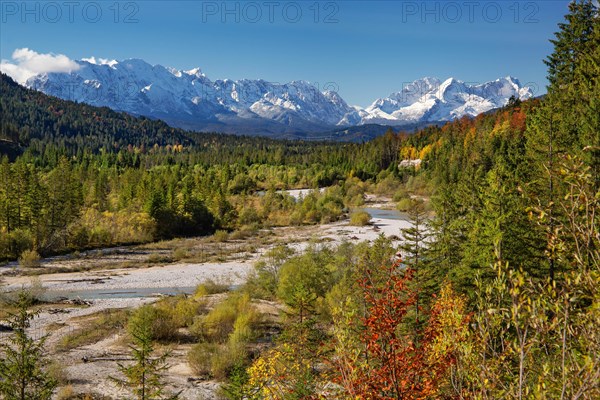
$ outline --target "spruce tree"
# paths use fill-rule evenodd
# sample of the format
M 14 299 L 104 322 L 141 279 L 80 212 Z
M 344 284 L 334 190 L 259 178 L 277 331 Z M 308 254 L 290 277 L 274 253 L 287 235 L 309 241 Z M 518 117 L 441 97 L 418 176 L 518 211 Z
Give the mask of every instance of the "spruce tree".
M 557 257 L 551 242 L 556 236 L 556 221 L 560 224 L 562 211 L 555 204 L 566 195 L 566 187 L 557 179 L 562 159 L 569 155 L 580 157 L 593 169 L 597 187 L 600 182 L 600 111 L 599 107 L 600 73 L 600 53 L 599 18 L 598 9 L 591 0 L 582 0 L 569 3 L 569 14 L 565 15 L 566 22 L 559 24 L 559 30 L 551 41 L 554 46 L 554 52 L 544 61 L 548 67 L 548 93 L 537 110 L 533 113 L 528 122 L 526 147 L 530 173 L 525 191 L 530 200 L 530 206 L 546 217 L 542 219 L 546 232 L 544 236 L 548 242 L 546 252 L 549 274 L 552 279 L 559 268 Z
M 407 228 L 401 229 L 402 244 L 400 246 L 403 263 L 412 269 L 414 273 L 411 283 L 414 287 L 415 297 L 415 316 L 416 328 L 418 331 L 419 323 L 419 310 L 422 308 L 421 299 L 430 296 L 421 296 L 424 281 L 429 281 L 429 276 L 425 276 L 423 267 L 427 260 L 426 255 L 428 248 L 428 239 L 430 235 L 427 225 L 427 216 L 424 201 L 420 199 L 411 199 L 411 203 L 408 210 L 411 226 Z
M 128 365 L 118 363 L 118 370 L 124 375 L 125 379 L 111 377 L 111 379 L 120 386 L 128 388 L 137 400 L 158 400 L 163 399 L 174 400 L 178 398 L 179 394 L 164 397 L 164 390 L 162 380 L 162 373 L 169 367 L 166 363 L 168 352 L 158 357 L 154 357 L 154 347 L 152 341 L 152 323 L 150 319 L 142 319 L 138 325 L 133 328 L 131 334 L 133 338 L 134 345 L 130 346 L 131 352 L 135 363 Z
M 43 347 L 47 336 L 43 336 L 40 340 L 36 340 L 28 335 L 27 330 L 30 326 L 31 320 L 35 317 L 36 313 L 29 310 L 32 302 L 31 297 L 26 291 L 20 291 L 14 305 L 17 311 L 9 314 L 8 322 L 14 333 L 10 335 L 5 343 L 0 344 L 0 396 L 5 400 L 49 400 L 56 385 L 55 381 L 44 371 L 45 361 Z

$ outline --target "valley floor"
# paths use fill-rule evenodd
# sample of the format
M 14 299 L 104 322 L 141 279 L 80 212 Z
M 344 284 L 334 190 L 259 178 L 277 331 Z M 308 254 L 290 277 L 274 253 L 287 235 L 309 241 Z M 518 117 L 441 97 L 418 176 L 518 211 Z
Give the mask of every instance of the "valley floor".
M 122 334 L 116 334 L 96 343 L 61 351 L 58 345 L 62 338 L 87 323 L 90 317 L 106 310 L 132 308 L 154 301 L 161 296 L 192 292 L 197 285 L 208 280 L 234 287 L 243 284 L 254 265 L 269 248 L 284 243 L 300 252 L 310 244 L 335 246 L 343 241 L 373 241 L 380 233 L 397 240 L 401 229 L 410 226 L 401 214 L 391 210 L 394 205 L 390 199 L 369 196 L 365 208 L 373 217 L 370 225 L 359 227 L 349 225 L 347 220 L 318 226 L 284 227 L 261 231 L 257 235 L 219 243 L 205 238 L 182 239 L 139 246 L 114 248 L 68 256 L 55 257 L 43 261 L 43 271 L 55 272 L 32 275 L 26 274 L 31 272 L 8 267 L 0 268 L 0 277 L 4 291 L 30 286 L 52 301 L 42 307 L 40 315 L 33 321 L 31 331 L 34 336 L 49 334 L 47 345 L 50 357 L 64 369 L 63 374 L 75 393 L 93 393 L 110 399 L 120 398 L 125 394 L 107 377 L 116 375 L 116 363 L 127 360 L 129 352 Z M 183 336 L 181 343 L 168 349 L 171 353 L 168 359 L 167 388 L 171 390 L 182 390 L 181 399 L 216 399 L 215 391 L 219 383 L 195 376 L 187 363 L 186 355 L 193 342 Z M 262 312 L 278 314 L 279 305 L 261 301 Z M 174 260 L 172 254 L 183 254 L 180 260 Z M 213 295 L 216 301 L 220 295 Z

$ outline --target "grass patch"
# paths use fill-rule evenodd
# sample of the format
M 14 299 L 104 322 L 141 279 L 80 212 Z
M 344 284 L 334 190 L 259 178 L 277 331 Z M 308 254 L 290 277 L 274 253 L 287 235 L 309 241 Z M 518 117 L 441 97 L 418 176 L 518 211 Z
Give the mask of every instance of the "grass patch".
M 151 253 L 145 261 L 151 264 L 158 264 L 169 263 L 173 261 L 173 257 L 170 256 L 166 254 L 156 253 Z
M 172 259 L 175 261 L 179 261 L 183 259 L 189 258 L 189 250 L 183 247 L 178 247 L 180 248 L 176 248 L 173 252 Z
M 85 345 L 95 343 L 108 337 L 124 329 L 127 323 L 129 312 L 123 309 L 108 309 L 91 316 L 87 316 L 79 328 L 61 338 L 57 345 L 58 350 L 64 351 Z

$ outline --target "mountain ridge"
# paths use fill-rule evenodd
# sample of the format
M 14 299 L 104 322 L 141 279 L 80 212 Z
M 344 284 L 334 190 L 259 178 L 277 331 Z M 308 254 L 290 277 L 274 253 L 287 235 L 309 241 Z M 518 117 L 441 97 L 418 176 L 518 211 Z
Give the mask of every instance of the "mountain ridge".
M 221 80 L 211 81 L 198 67 L 186 70 L 150 64 L 140 59 L 127 59 L 122 61 L 89 59 L 75 61 L 79 68 L 70 72 L 56 72 L 39 74 L 27 79 L 24 86 L 67 100 L 80 102 L 165 121 L 171 126 L 198 131 L 220 131 L 227 133 L 265 134 L 272 136 L 326 132 L 364 125 L 383 125 L 397 127 L 448 121 L 465 116 L 473 116 L 506 105 L 511 96 L 524 100 L 533 97 L 532 89 L 522 86 L 518 79 L 509 76 L 480 84 L 469 84 L 452 77 L 443 81 L 437 78 L 426 77 L 404 85 L 401 90 L 376 100 L 366 108 L 351 106 L 337 92 L 329 90 L 322 91 L 308 81 L 296 80 L 283 84 L 269 82 L 261 79 Z

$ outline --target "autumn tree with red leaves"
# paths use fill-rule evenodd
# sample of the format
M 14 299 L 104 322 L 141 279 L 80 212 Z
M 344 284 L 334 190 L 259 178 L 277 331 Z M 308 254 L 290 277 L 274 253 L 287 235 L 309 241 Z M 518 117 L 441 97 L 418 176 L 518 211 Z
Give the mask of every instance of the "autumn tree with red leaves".
M 358 346 L 342 342 L 349 339 L 348 335 L 336 334 L 340 344 L 337 348 L 338 383 L 344 388 L 344 398 L 382 400 L 401 399 L 452 398 L 455 393 L 448 385 L 455 372 L 453 367 L 456 363 L 455 354 L 459 346 L 467 340 L 468 317 L 464 298 L 455 294 L 450 285 L 446 284 L 434 302 L 427 322 L 419 333 L 420 341 L 415 343 L 414 321 L 409 314 L 415 304 L 417 294 L 411 282 L 414 277 L 414 271 L 397 263 L 372 270 L 365 270 L 358 283 L 362 291 L 365 313 L 359 325 Z M 360 354 L 355 349 L 360 349 Z

